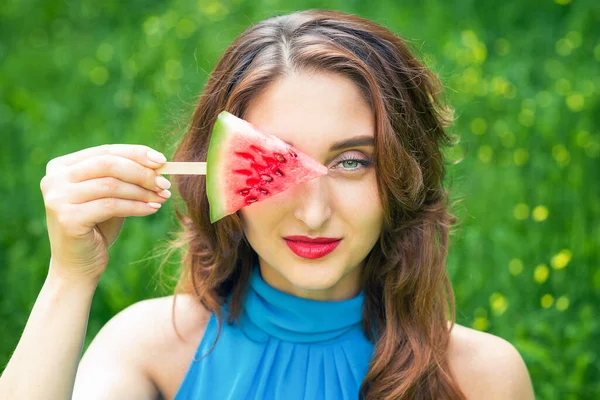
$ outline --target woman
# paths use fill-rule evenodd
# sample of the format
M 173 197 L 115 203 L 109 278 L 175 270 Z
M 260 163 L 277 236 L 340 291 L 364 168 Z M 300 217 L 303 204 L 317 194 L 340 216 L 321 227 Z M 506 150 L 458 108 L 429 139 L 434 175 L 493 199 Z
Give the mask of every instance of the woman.
M 119 313 L 100 331 L 79 363 L 92 296 L 108 261 L 107 248 L 115 241 L 125 217 L 153 214 L 170 195 L 169 182 L 155 172 L 166 158 L 144 146 L 116 145 L 88 149 L 52 160 L 41 183 L 46 205 L 52 254 L 48 277 L 35 305 L 20 342 L 0 381 L 0 398 L 99 399 L 211 398 L 254 399 L 282 398 L 317 399 L 533 399 L 533 393 L 525 364 L 512 345 L 499 338 L 454 324 L 453 295 L 445 269 L 449 228 L 454 219 L 448 210 L 441 147 L 449 142 L 445 129 L 452 119 L 439 98 L 440 84 L 435 76 L 413 57 L 401 39 L 370 21 L 334 11 L 307 11 L 267 19 L 247 29 L 223 54 L 210 78 L 186 134 L 174 157 L 175 161 L 206 160 L 210 132 L 219 112 L 226 110 L 283 139 L 328 167 L 329 173 L 250 206 L 211 225 L 204 178 L 181 176 L 176 183 L 187 208 L 180 216 L 186 253 L 176 296 L 142 301 Z M 321 253 L 325 245 L 305 244 L 318 237 L 336 243 Z

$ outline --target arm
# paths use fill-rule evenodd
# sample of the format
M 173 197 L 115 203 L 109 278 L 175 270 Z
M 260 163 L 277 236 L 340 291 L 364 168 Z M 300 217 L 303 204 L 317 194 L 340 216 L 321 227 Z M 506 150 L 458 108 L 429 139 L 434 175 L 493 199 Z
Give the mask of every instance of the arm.
M 39 295 L 18 346 L 0 380 L 0 398 L 10 400 L 16 399 L 57 400 L 62 399 L 109 400 L 154 400 L 160 398 L 158 392 L 139 359 L 136 338 L 135 327 L 129 326 L 139 321 L 139 307 L 130 307 L 117 315 L 103 327 L 90 346 L 80 364 L 80 358 L 95 286 L 70 285 L 50 273 Z
M 95 289 L 95 285 L 70 285 L 50 272 L 39 294 L 18 345 L 0 379 L 0 399 L 70 399 L 75 375 L 85 336 L 90 308 Z
M 165 157 L 145 146 L 131 145 L 107 145 L 87 149 L 51 160 L 40 183 L 45 205 L 51 253 L 49 273 L 31 313 L 22 336 L 13 355 L 0 379 L 0 398 L 12 400 L 71 399 L 78 364 L 87 327 L 92 298 L 100 278 L 108 264 L 108 247 L 116 240 L 125 218 L 131 216 L 146 216 L 155 213 L 171 194 L 164 187 L 170 185 L 154 171 L 165 161 Z M 142 390 L 139 397 L 125 397 L 129 399 L 147 399 Z M 140 376 L 134 368 L 133 376 Z M 115 348 L 106 348 L 107 353 Z M 138 384 L 134 379 L 130 384 Z

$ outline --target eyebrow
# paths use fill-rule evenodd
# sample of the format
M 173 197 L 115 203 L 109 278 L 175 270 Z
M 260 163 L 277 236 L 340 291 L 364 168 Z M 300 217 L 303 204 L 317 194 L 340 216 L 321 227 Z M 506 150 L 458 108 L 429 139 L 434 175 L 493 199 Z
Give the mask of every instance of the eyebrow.
M 371 136 L 358 136 L 356 137 L 336 142 L 330 147 L 329 151 L 331 152 L 352 147 L 371 146 L 375 146 L 375 138 Z M 285 142 L 287 143 L 295 147 L 292 142 Z
M 343 140 L 335 143 L 331 146 L 330 151 L 335 151 L 351 147 L 370 146 L 375 146 L 375 138 L 371 136 L 359 136 L 347 140 Z

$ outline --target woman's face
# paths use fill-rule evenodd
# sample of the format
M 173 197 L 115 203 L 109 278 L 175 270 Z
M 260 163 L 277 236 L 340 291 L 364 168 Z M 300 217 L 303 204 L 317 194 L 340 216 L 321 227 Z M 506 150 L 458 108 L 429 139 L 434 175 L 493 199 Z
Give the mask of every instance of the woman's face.
M 353 82 L 343 76 L 331 73 L 299 74 L 295 73 L 275 81 L 262 93 L 251 101 L 244 118 L 262 131 L 277 136 L 329 168 L 328 174 L 304 183 L 240 210 L 246 238 L 258 255 L 262 276 L 269 284 L 285 292 L 301 297 L 323 300 L 338 300 L 352 298 L 360 290 L 359 279 L 365 258 L 377 241 L 382 227 L 383 212 L 378 194 L 374 164 L 374 146 L 364 143 L 343 148 L 332 148 L 336 143 L 359 137 L 375 138 L 374 116 Z M 335 250 L 318 258 L 307 258 L 294 252 L 285 238 L 293 235 L 341 239 Z

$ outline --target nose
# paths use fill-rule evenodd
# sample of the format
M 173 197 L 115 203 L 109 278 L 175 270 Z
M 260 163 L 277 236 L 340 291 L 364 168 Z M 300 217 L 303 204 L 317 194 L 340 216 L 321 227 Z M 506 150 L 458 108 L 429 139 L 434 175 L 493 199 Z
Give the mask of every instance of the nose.
M 330 199 L 326 182 L 327 175 L 307 181 L 297 186 L 295 194 L 298 200 L 294 210 L 294 216 L 305 224 L 310 231 L 320 232 L 331 216 L 331 210 Z

